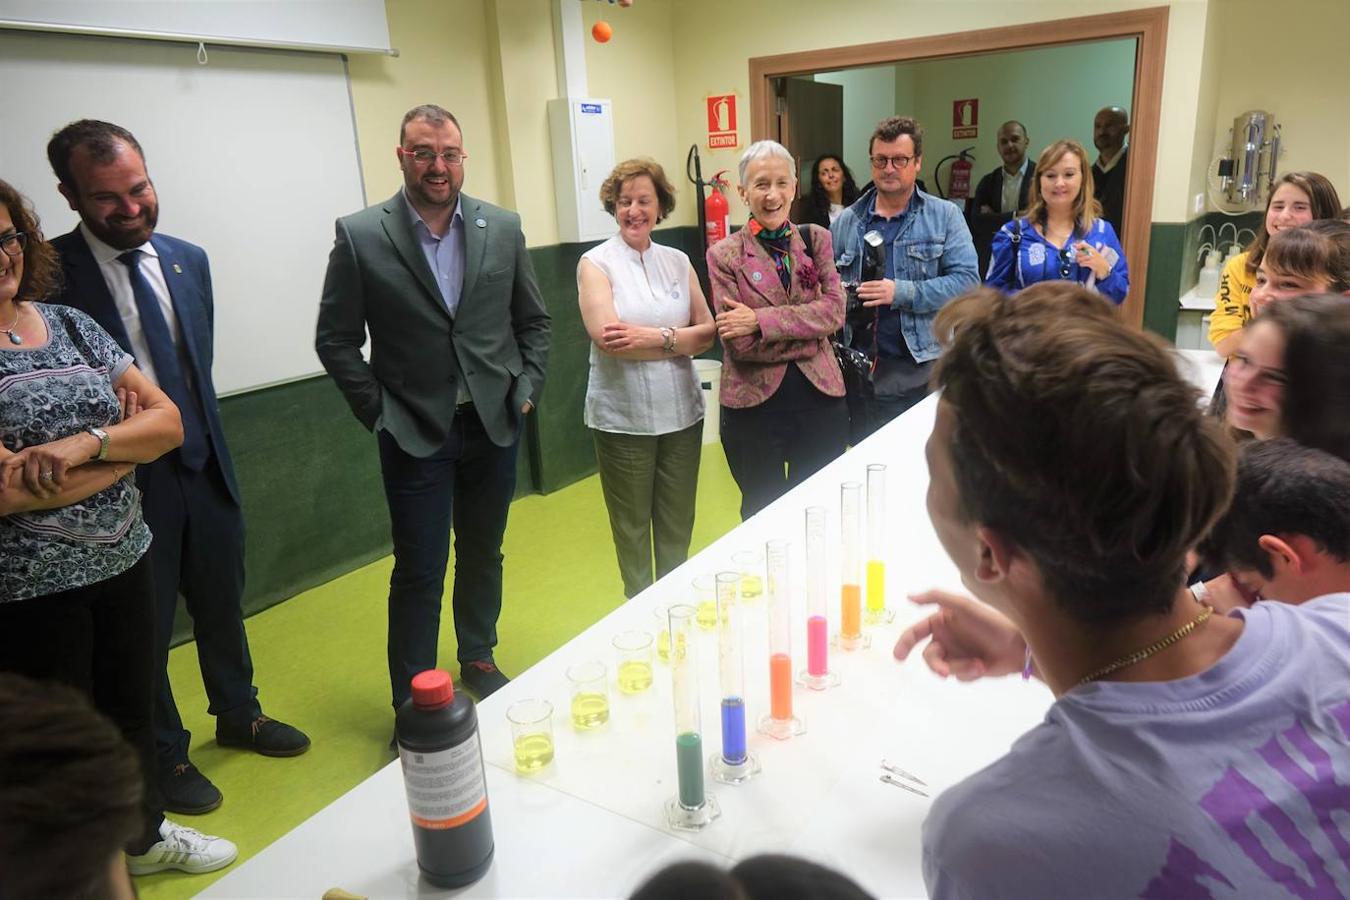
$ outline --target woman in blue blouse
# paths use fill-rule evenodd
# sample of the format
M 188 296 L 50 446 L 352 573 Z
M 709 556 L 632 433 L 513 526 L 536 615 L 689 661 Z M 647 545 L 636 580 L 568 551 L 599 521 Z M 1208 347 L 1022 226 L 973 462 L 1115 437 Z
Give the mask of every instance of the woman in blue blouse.
M 1129 289 L 1128 269 L 1122 248 L 1111 224 L 1101 217 L 1101 207 L 1094 197 L 1092 173 L 1084 146 L 1066 138 L 1044 149 L 1036 165 L 1026 213 L 1003 226 L 993 239 L 991 260 L 984 284 L 1012 293 L 1040 281 L 1065 280 L 1077 282 L 1100 293 L 1116 306 L 1122 303 Z
M 14 188 L 0 179 L 0 671 L 71 684 L 85 692 L 139 753 L 147 784 L 142 805 L 143 832 L 126 848 L 128 870 L 135 875 L 170 868 L 196 873 L 226 866 L 238 854 L 233 844 L 166 820 L 158 797 L 152 715 L 155 688 L 154 611 L 148 548 L 152 537 L 142 517 L 139 492 L 131 475 L 137 463 L 148 463 L 182 443 L 182 425 L 177 407 L 90 317 L 70 307 L 38 303 L 54 291 L 60 271 L 57 253 L 43 238 L 31 207 Z

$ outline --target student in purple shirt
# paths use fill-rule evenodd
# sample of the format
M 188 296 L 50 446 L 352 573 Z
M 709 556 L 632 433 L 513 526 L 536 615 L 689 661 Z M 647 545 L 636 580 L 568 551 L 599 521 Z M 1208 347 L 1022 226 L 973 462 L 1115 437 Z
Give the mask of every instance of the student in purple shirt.
M 1199 412 L 1196 396 L 1160 340 L 1122 325 L 1095 295 L 1077 286 L 1045 283 L 1011 298 L 991 290 L 973 292 L 947 306 L 935 328 L 946 344 L 936 376 L 942 395 L 928 448 L 930 516 L 940 539 L 977 600 L 936 592 L 917 597 L 939 611 L 903 633 L 894 651 L 902 661 L 926 638 L 923 656 L 934 673 L 964 680 L 1034 670 L 1058 698 L 1042 723 L 1017 741 L 1006 756 L 940 795 L 923 825 L 924 871 L 933 898 L 1174 897 L 1342 897 L 1350 889 L 1350 594 L 1331 594 L 1296 606 L 1266 602 L 1225 617 L 1196 602 L 1184 586 L 1187 555 L 1225 509 L 1234 484 L 1234 448 L 1219 426 Z

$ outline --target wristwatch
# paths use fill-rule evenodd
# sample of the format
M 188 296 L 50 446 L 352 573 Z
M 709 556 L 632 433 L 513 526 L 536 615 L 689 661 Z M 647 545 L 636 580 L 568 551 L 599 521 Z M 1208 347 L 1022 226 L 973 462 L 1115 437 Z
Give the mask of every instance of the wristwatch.
M 110 443 L 110 438 L 106 431 L 102 429 L 92 426 L 90 426 L 85 430 L 99 440 L 100 444 L 99 449 L 96 456 L 92 458 L 96 461 L 104 461 L 108 454 Z

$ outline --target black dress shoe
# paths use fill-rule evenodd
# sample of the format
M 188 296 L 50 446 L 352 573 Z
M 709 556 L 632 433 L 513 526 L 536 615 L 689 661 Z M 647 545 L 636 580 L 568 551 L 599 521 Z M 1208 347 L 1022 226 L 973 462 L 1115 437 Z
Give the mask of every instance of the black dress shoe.
M 216 736 L 218 745 L 252 750 L 264 756 L 285 757 L 300 755 L 310 748 L 310 739 L 302 732 L 292 726 L 265 716 L 259 716 L 242 728 L 230 725 L 221 719 L 217 720 Z
M 219 807 L 223 799 L 221 792 L 211 781 L 190 762 L 177 765 L 159 774 L 159 786 L 166 811 L 189 815 L 205 814 Z
M 461 680 L 465 686 L 475 693 L 480 700 L 485 699 L 497 690 L 509 683 L 510 679 L 499 670 L 491 659 L 465 662 L 461 664 Z

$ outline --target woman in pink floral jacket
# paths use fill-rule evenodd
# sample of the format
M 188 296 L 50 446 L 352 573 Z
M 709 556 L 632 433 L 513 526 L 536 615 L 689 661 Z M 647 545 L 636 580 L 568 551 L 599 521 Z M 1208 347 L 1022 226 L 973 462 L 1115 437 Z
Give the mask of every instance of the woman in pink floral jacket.
M 748 226 L 711 247 L 707 255 L 718 332 L 724 347 L 721 387 L 721 437 L 730 470 L 742 492 L 742 519 L 754 514 L 843 452 L 848 438 L 848 416 L 843 378 L 828 339 L 844 322 L 845 297 L 834 263 L 829 230 L 812 225 L 794 227 L 787 218 L 797 187 L 794 159 L 784 147 L 773 141 L 759 141 L 748 148 L 739 163 L 739 192 L 752 213 Z

